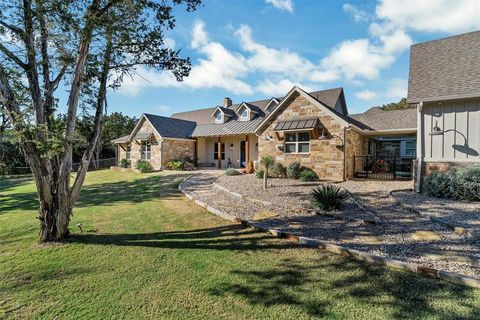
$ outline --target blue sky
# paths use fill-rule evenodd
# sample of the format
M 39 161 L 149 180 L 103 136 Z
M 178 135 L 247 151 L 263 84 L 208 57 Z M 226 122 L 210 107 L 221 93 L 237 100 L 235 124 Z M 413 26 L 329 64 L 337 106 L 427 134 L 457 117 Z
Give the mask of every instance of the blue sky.
M 177 83 L 168 72 L 161 72 L 140 68 L 132 79 L 127 79 L 120 90 L 109 94 L 109 112 L 118 111 L 135 117 L 144 112 L 168 116 L 176 112 L 220 105 L 226 95 L 235 102 L 250 101 L 284 95 L 295 84 L 307 90 L 320 90 L 342 86 L 345 90 L 349 113 L 363 112 L 370 107 L 397 100 L 407 95 L 409 48 L 411 44 L 480 29 L 480 0 L 453 1 L 437 0 L 353 1 L 247 0 L 205 0 L 202 7 L 192 13 L 187 13 L 182 6 L 175 9 L 177 24 L 174 30 L 166 34 L 168 46 L 182 50 L 182 56 L 191 57 L 193 69 L 190 76 L 181 83 Z

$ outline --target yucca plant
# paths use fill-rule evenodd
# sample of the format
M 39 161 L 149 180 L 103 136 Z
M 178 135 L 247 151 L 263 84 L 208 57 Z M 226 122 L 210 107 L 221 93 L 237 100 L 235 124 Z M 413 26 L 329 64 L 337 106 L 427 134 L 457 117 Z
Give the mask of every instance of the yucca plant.
M 265 170 L 264 175 L 263 174 L 264 189 L 267 189 L 267 181 L 269 173 L 269 168 L 273 165 L 275 161 L 274 160 L 271 156 L 265 156 L 260 159 L 261 164 L 264 166 Z
M 323 185 L 312 190 L 313 206 L 316 208 L 321 210 L 325 212 L 334 209 L 340 209 L 348 197 L 349 196 L 347 192 L 339 187 L 334 185 Z

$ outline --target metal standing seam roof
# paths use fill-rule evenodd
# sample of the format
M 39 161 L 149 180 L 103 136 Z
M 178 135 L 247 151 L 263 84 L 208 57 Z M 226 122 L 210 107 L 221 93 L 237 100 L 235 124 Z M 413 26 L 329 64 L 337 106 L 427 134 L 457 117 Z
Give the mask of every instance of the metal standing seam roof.
M 246 134 L 253 133 L 257 126 L 260 124 L 264 117 L 256 117 L 252 120 L 248 121 L 231 121 L 231 120 L 221 124 L 209 124 L 197 125 L 194 130 L 191 136 L 194 137 L 199 137 L 218 136 L 223 135 Z
M 294 119 L 290 120 L 280 121 L 275 125 L 274 131 L 298 130 L 305 129 L 312 129 L 316 127 L 319 121 L 318 117 L 311 117 L 313 118 Z
M 153 135 L 153 132 L 136 132 L 138 133 L 134 136 L 133 140 L 147 140 L 149 138 Z
M 124 143 L 128 142 L 129 135 L 127 135 L 111 140 L 112 143 Z

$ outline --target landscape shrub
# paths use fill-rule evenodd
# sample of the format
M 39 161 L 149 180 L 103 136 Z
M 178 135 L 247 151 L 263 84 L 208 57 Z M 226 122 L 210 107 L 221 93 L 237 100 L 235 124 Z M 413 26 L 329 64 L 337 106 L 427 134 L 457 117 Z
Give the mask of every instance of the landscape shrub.
M 143 160 L 139 160 L 136 165 L 136 169 L 140 171 L 141 173 L 145 173 L 153 171 L 153 168 L 149 161 Z
M 429 176 L 425 177 L 424 182 L 424 189 L 427 194 L 434 197 L 458 200 L 480 201 L 480 165 L 474 165 L 472 166 L 460 166 L 452 169 L 446 172 L 434 172 Z
M 240 175 L 240 172 L 237 170 L 233 168 L 229 168 L 225 170 L 225 175 L 229 176 L 233 176 Z
M 302 170 L 302 168 L 299 162 L 291 162 L 287 167 L 286 173 L 288 178 L 293 179 L 299 179 L 300 175 L 300 173 Z
M 256 175 L 257 178 L 262 179 L 263 179 L 264 175 L 264 170 L 257 170 Z
M 312 191 L 312 201 L 314 207 L 323 211 L 330 211 L 334 209 L 341 209 L 342 205 L 346 200 L 349 196 L 347 192 L 339 187 L 334 185 L 329 184 L 327 185 L 323 185 L 317 188 Z
M 120 167 L 123 168 L 130 168 L 131 164 L 131 161 L 126 159 L 121 159 L 120 163 Z
M 168 162 L 167 163 L 167 168 L 171 170 L 178 171 L 179 171 L 183 170 L 184 164 L 185 163 L 181 160 L 175 159 Z
M 312 169 L 308 168 L 303 168 L 303 169 L 300 173 L 299 179 L 305 182 L 316 181 L 318 180 L 318 176 L 317 175 Z
M 283 165 L 283 164 L 279 162 L 275 162 L 271 167 L 269 173 L 269 174 L 271 177 L 282 178 L 286 177 L 286 169 Z
M 187 162 L 184 162 L 183 166 L 183 170 L 186 171 L 191 171 L 195 170 L 195 167 L 193 163 L 189 161 L 185 161 Z

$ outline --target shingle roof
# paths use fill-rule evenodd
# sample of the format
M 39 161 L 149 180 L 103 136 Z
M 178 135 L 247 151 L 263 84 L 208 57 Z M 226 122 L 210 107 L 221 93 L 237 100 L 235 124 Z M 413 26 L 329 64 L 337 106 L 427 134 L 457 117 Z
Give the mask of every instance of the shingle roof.
M 399 110 L 384 111 L 378 107 L 374 107 L 361 114 L 353 114 L 348 116 L 355 121 L 360 124 L 362 129 L 373 130 L 384 130 L 407 129 L 413 129 L 417 127 L 417 112 L 416 108 L 403 109 Z
M 311 117 L 309 118 L 295 119 L 280 121 L 275 125 L 274 131 L 294 130 L 305 129 L 310 129 L 315 128 L 318 122 L 318 117 Z
M 153 126 L 160 135 L 164 138 L 172 138 L 189 139 L 197 123 L 190 121 L 188 121 L 166 117 L 149 114 L 143 114 Z
M 410 56 L 410 67 L 408 91 L 408 102 L 414 103 L 419 102 L 435 101 L 459 98 L 476 97 L 480 97 L 480 31 L 476 31 L 460 35 L 414 45 L 411 47 Z

